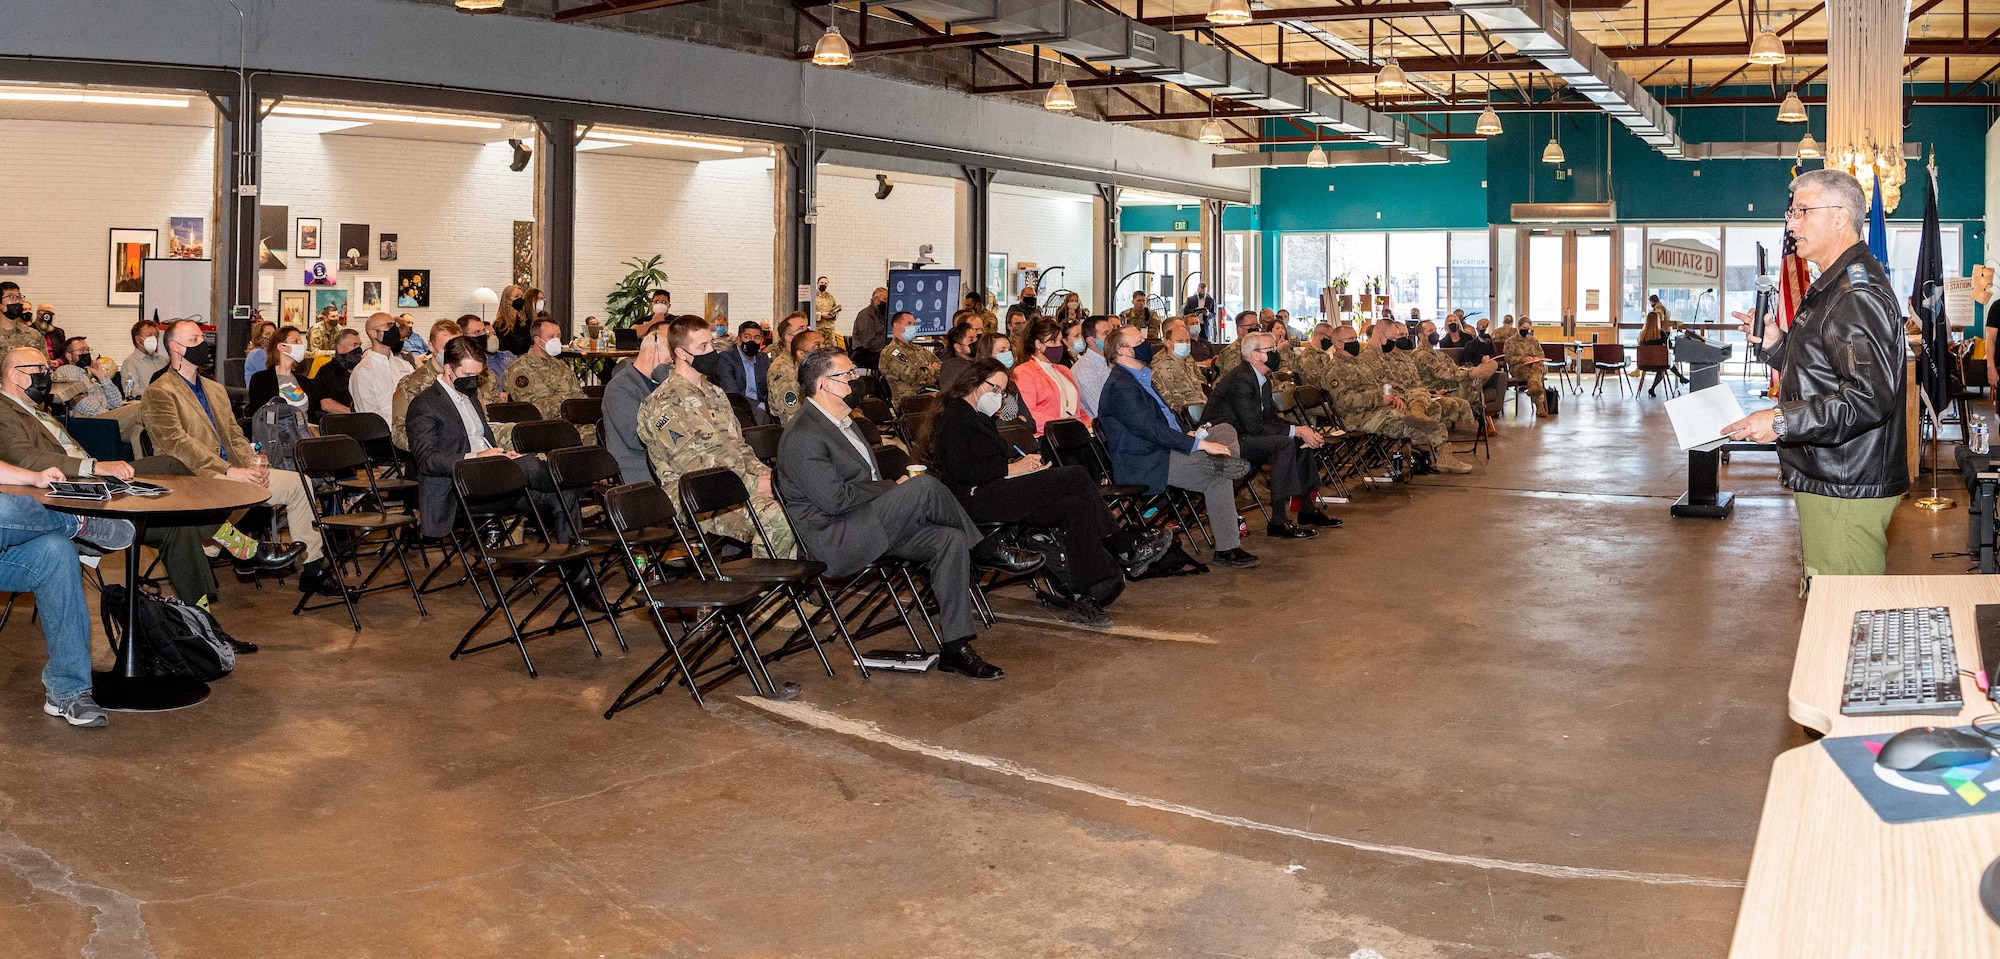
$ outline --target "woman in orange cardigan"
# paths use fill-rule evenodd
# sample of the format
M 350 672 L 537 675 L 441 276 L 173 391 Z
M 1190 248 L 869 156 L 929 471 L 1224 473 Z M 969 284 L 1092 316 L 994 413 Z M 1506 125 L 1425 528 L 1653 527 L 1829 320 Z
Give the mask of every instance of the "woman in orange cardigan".
M 1074 418 L 1089 426 L 1090 416 L 1081 408 L 1080 391 L 1070 369 L 1056 362 L 1064 356 L 1061 324 L 1048 318 L 1037 318 L 1022 330 L 1021 342 L 1015 345 L 1016 362 L 1013 372 L 1022 399 L 1027 405 L 1039 436 L 1047 423 L 1057 419 Z

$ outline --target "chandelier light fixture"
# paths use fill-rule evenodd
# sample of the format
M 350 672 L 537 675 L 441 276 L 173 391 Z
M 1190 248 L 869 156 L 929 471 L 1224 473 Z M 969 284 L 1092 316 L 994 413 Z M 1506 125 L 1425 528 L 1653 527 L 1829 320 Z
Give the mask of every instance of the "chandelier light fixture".
M 1500 119 L 1496 111 L 1489 105 L 1478 116 L 1474 132 L 1481 136 L 1497 136 L 1503 132 Z
M 1221 26 L 1237 26 L 1249 24 L 1253 18 L 1249 5 L 1249 0 L 1211 0 L 1206 19 L 1210 24 Z
M 1902 75 L 1907 24 L 1905 4 L 1891 0 L 1829 0 L 1826 6 L 1828 34 L 1826 167 L 1854 174 L 1870 197 L 1879 186 L 1885 213 L 1895 210 L 1905 178 L 1902 136 Z
M 1067 112 L 1074 111 L 1077 107 L 1072 91 L 1066 81 L 1058 80 L 1046 93 L 1043 105 L 1046 110 L 1054 112 Z

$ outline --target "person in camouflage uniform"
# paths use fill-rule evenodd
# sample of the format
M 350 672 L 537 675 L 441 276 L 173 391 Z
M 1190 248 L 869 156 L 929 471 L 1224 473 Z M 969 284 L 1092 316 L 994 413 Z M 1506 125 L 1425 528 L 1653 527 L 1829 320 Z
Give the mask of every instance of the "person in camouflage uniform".
M 334 351 L 339 334 L 344 330 L 345 326 L 335 309 L 330 306 L 322 308 L 318 321 L 310 330 L 308 336 L 308 349 L 316 353 L 330 353 Z
M 680 477 L 699 470 L 718 467 L 728 468 L 739 476 L 750 493 L 750 508 L 756 512 L 756 520 L 740 509 L 702 520 L 705 531 L 754 544 L 760 543 L 755 528 L 760 522 L 776 558 L 791 558 L 795 553 L 795 538 L 781 507 L 773 496 L 771 470 L 757 458 L 742 437 L 741 428 L 724 391 L 706 380 L 693 364 L 694 357 L 713 352 L 713 332 L 697 317 L 679 319 L 668 328 L 668 342 L 674 356 L 673 370 L 639 407 L 637 433 L 659 485 L 677 498 Z
M 816 293 L 814 299 L 814 308 L 817 319 L 817 328 L 828 341 L 834 337 L 837 318 L 842 308 L 835 297 L 829 291 L 829 278 L 821 275 L 817 280 Z
M 1518 327 L 1504 326 L 1495 332 L 1495 345 L 1506 360 L 1512 375 L 1528 382 L 1527 390 L 1534 402 L 1537 416 L 1550 416 L 1544 386 L 1546 360 L 1540 343 L 1535 339 L 1531 320 L 1524 316 L 1519 319 Z
M 432 325 L 428 338 L 430 350 L 426 356 L 418 358 L 413 372 L 400 380 L 393 395 L 391 427 L 392 441 L 397 449 L 409 450 L 406 422 L 408 408 L 412 399 L 422 391 L 431 387 L 437 381 L 444 344 L 464 332 L 455 321 L 439 320 Z M 480 373 L 479 401 L 483 407 L 499 401 L 500 394 L 496 378 L 488 369 Z
M 535 347 L 508 367 L 505 374 L 510 401 L 532 403 L 545 419 L 562 419 L 561 408 L 564 400 L 585 396 L 570 365 L 551 354 L 563 350 L 560 327 L 553 320 L 541 319 L 533 322 L 532 341 Z
M 1177 319 L 1167 323 L 1164 334 L 1167 346 L 1156 354 L 1151 364 L 1153 388 L 1176 414 L 1189 405 L 1207 403 L 1207 392 L 1201 370 L 1191 355 L 1191 341 L 1185 324 Z
M 791 338 L 790 344 L 779 349 L 773 358 L 768 377 L 770 396 L 768 410 L 780 425 L 789 426 L 804 401 L 799 389 L 798 378 L 798 363 L 801 358 L 825 345 L 824 337 L 816 330 L 801 330 Z
M 1160 338 L 1162 322 L 1161 315 L 1147 306 L 1148 294 L 1142 291 L 1132 294 L 1132 306 L 1118 315 L 1122 324 L 1144 330 L 1148 339 Z
M 1215 380 L 1218 381 L 1239 363 L 1242 359 L 1240 350 L 1232 348 L 1220 348 L 1213 361 Z M 1242 336 L 1257 329 L 1257 318 L 1255 313 L 1245 311 L 1238 314 L 1236 321 L 1236 339 L 1240 340 Z
M 1460 367 L 1453 355 L 1432 344 L 1431 338 L 1436 326 L 1430 321 L 1424 321 L 1420 327 L 1422 334 L 1416 340 L 1417 349 L 1414 359 L 1425 386 L 1435 392 L 1451 395 L 1466 402 L 1475 417 L 1485 418 L 1483 385 L 1498 369 L 1498 362 L 1490 356 L 1474 367 Z
M 1442 472 L 1470 473 L 1471 467 L 1456 458 L 1449 449 L 1449 431 L 1441 421 L 1416 413 L 1393 383 L 1380 349 L 1370 344 L 1358 343 L 1358 336 L 1349 326 L 1334 328 L 1331 347 L 1323 353 L 1312 350 L 1300 362 L 1301 376 L 1327 392 L 1343 429 L 1407 441 L 1431 451 L 1433 465 Z M 1349 345 L 1357 348 L 1355 353 L 1348 353 Z
M 890 336 L 878 362 L 879 371 L 890 388 L 892 400 L 900 404 L 907 398 L 926 390 L 936 391 L 941 362 L 934 352 L 913 342 L 914 318 L 910 312 L 900 312 L 891 317 Z
M 1398 388 L 1414 413 L 1443 422 L 1447 428 L 1473 429 L 1476 425 L 1470 405 L 1461 398 L 1433 392 L 1424 380 L 1416 359 L 1416 344 L 1400 321 L 1386 320 L 1378 323 L 1371 341 L 1380 350 L 1390 382 Z
M 0 356 L 4 356 L 6 350 L 16 348 L 32 348 L 42 352 L 47 359 L 50 344 L 48 336 L 33 323 L 34 307 L 28 303 L 17 285 L 10 281 L 0 284 L 0 303 L 4 303 L 4 308 L 0 308 Z
M 788 347 L 791 342 L 806 325 L 806 316 L 801 312 L 794 312 L 778 322 L 771 345 L 765 352 L 769 355 L 770 363 L 767 373 L 766 409 L 775 419 L 780 412 L 781 402 L 787 390 L 793 394 L 792 407 L 796 408 L 796 369 L 794 357 Z

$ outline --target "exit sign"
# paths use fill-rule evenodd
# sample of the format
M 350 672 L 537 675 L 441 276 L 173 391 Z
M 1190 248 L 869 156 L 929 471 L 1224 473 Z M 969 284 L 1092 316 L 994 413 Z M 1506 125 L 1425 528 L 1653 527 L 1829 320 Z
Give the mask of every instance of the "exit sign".
M 1175 231 L 1185 231 L 1189 230 L 1189 221 L 1185 220 L 1176 220 L 1172 222 L 1172 229 Z

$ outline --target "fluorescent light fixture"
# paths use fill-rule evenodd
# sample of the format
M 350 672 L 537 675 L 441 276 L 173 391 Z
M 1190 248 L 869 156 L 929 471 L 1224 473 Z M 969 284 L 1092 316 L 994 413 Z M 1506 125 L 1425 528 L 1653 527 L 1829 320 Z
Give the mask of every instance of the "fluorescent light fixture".
M 1151 205 L 1185 205 L 1189 202 L 1186 198 L 1166 195 L 1138 189 L 1128 188 L 1119 190 L 1119 203 L 1141 203 Z
M 493 12 L 500 10 L 504 5 L 505 0 L 454 0 L 454 6 L 461 11 L 478 13 Z
M 620 144 L 643 144 L 698 149 L 703 149 L 740 154 L 746 151 L 743 146 L 705 141 L 650 136 L 599 130 L 594 130 L 584 137 L 585 140 L 602 140 L 613 141 Z
M 272 116 L 265 119 L 262 124 L 262 129 L 267 132 L 312 135 L 324 134 L 368 126 L 370 124 L 360 121 L 332 120 L 303 117 Z
M 502 129 L 503 125 L 500 121 L 443 116 L 391 113 L 373 111 L 310 107 L 281 104 L 272 108 L 271 113 L 278 115 L 357 120 L 365 122 L 393 122 L 495 130 Z
M 0 90 L 0 101 L 46 102 L 184 108 L 189 107 L 189 99 L 185 97 L 155 96 L 128 94 L 92 93 L 29 89 L 25 90 Z

